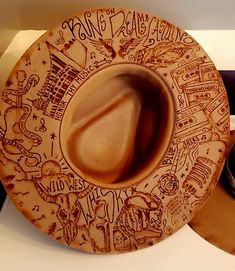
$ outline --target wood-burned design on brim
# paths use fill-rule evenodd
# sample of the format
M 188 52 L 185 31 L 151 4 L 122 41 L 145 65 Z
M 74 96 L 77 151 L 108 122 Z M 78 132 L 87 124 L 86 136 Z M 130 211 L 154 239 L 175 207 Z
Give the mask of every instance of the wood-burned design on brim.
M 235 230 L 234 225 L 235 221 L 234 212 L 235 205 L 234 190 L 231 180 L 234 180 L 232 173 L 234 173 L 235 159 L 234 145 L 235 141 L 235 131 L 231 131 L 230 135 L 229 150 L 225 165 L 224 170 L 219 181 L 216 186 L 210 198 L 203 207 L 197 214 L 190 222 L 189 224 L 192 228 L 196 232 L 202 237 L 213 245 L 235 256 Z
M 226 92 L 219 74 L 209 57 L 196 41 L 184 31 L 159 17 L 138 11 L 115 8 L 106 8 L 86 11 L 74 17 L 69 18 L 50 30 L 33 44 L 20 59 L 10 75 L 4 89 L 1 93 L 0 108 L 0 177 L 10 197 L 19 210 L 35 225 L 55 240 L 85 251 L 101 253 L 111 253 L 131 251 L 152 245 L 166 238 L 188 222 L 207 200 L 217 181 L 224 162 L 229 134 L 229 112 Z

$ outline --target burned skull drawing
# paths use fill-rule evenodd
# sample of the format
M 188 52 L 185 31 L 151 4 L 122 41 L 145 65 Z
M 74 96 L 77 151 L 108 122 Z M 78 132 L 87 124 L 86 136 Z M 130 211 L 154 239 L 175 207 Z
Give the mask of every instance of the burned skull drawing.
M 72 176 L 64 174 L 60 172 L 60 167 L 57 163 L 53 165 L 54 161 L 50 161 L 41 168 L 42 174 L 42 178 L 34 178 L 32 179 L 38 193 L 43 200 L 49 203 L 57 204 L 58 208 L 56 215 L 63 229 L 63 235 L 65 242 L 69 245 L 74 241 L 78 233 L 78 221 L 80 217 L 82 209 L 81 205 L 78 200 L 82 198 L 89 194 L 93 188 L 93 186 L 89 185 L 83 190 L 79 192 L 71 192 L 65 194 L 61 193 L 54 195 L 52 195 L 44 189 L 42 187 L 40 184 L 42 182 L 57 180 L 69 181 L 70 178 L 74 178 Z

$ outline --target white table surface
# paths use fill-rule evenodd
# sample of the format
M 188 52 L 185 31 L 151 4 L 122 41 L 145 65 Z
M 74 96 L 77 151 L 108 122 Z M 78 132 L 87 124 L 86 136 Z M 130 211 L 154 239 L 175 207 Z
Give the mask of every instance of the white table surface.
M 235 257 L 213 246 L 199 236 L 187 225 L 172 236 L 158 244 L 149 248 L 129 253 L 113 255 L 98 255 L 83 253 L 73 249 L 68 248 L 51 239 L 33 226 L 19 213 L 7 198 L 0 216 L 0 270 L 7 271 L 18 271 L 22 270 L 26 271 L 49 270 L 80 270 L 110 271 L 121 270 L 133 270 L 138 271 L 147 270 L 168 271 L 187 270 L 192 271 L 196 270 L 215 271 L 235 271 Z M 210 56 L 219 70 L 235 70 L 235 52 L 234 47 L 235 35 L 235 31 L 188 31 L 204 48 Z M 20 31 L 15 37 L 4 54 L 0 59 L 0 88 L 2 88 L 7 77 L 10 71 L 14 66 L 16 62 L 23 53 L 44 31 Z M 235 129 L 235 120 L 232 116 L 231 121 L 232 128 Z

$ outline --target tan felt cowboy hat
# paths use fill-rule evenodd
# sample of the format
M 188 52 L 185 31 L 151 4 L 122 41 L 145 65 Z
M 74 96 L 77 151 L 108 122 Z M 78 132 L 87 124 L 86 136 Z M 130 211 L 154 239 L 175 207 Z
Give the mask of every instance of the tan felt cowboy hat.
M 12 201 L 28 220 L 52 238 L 69 246 L 90 252 L 103 253 L 114 253 L 130 251 L 150 246 L 166 238 L 190 221 L 209 197 L 217 182 L 226 156 L 229 133 L 229 114 L 227 96 L 222 80 L 212 61 L 200 45 L 186 32 L 163 19 L 145 12 L 119 8 L 102 8 L 86 11 L 65 20 L 42 36 L 25 52 L 12 71 L 0 96 L 0 177 Z

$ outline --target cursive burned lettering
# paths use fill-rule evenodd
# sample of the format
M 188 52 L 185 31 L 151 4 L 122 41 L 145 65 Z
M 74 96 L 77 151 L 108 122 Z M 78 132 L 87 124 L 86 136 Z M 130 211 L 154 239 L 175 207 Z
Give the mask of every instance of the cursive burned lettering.
M 134 35 L 137 38 L 141 38 L 145 37 L 144 44 L 145 48 L 151 46 L 157 42 L 165 41 L 174 42 L 179 41 L 187 45 L 191 45 L 195 42 L 190 35 L 166 21 L 155 17 L 150 20 L 149 16 L 139 12 L 133 11 L 124 12 L 123 10 L 116 12 L 114 8 L 111 12 L 106 12 L 102 9 L 98 9 L 94 14 L 90 11 L 85 12 L 83 16 L 71 18 L 62 22 L 62 28 L 64 29 L 68 28 L 71 32 L 73 36 L 81 40 L 101 38 L 109 33 L 112 38 L 117 37 L 121 37 L 126 38 Z
M 130 12 L 125 13 L 122 11 L 118 11 L 120 12 L 116 13 L 109 18 L 111 29 L 111 33 L 112 37 L 116 36 L 120 37 L 118 36 L 128 37 L 133 35 L 137 37 L 138 38 L 142 37 L 147 34 L 146 18 L 143 13 L 134 12 L 128 11 Z
M 192 37 L 182 30 L 166 21 L 155 17 L 153 17 L 149 23 L 148 32 L 147 36 L 144 42 L 144 46 L 148 47 L 156 43 L 156 42 L 165 41 L 174 42 L 179 41 L 187 45 L 191 45 L 196 42 L 192 39 Z
M 85 12 L 83 17 L 80 18 L 76 16 L 76 17 L 65 20 L 62 24 L 62 28 L 65 29 L 68 27 L 74 37 L 78 37 L 82 40 L 84 40 L 87 38 L 91 38 L 102 37 L 102 32 L 104 32 L 106 28 L 106 22 L 104 19 L 104 15 L 97 12 L 97 16 L 96 17 L 92 17 L 92 13 L 90 11 L 86 11 L 88 12 Z

